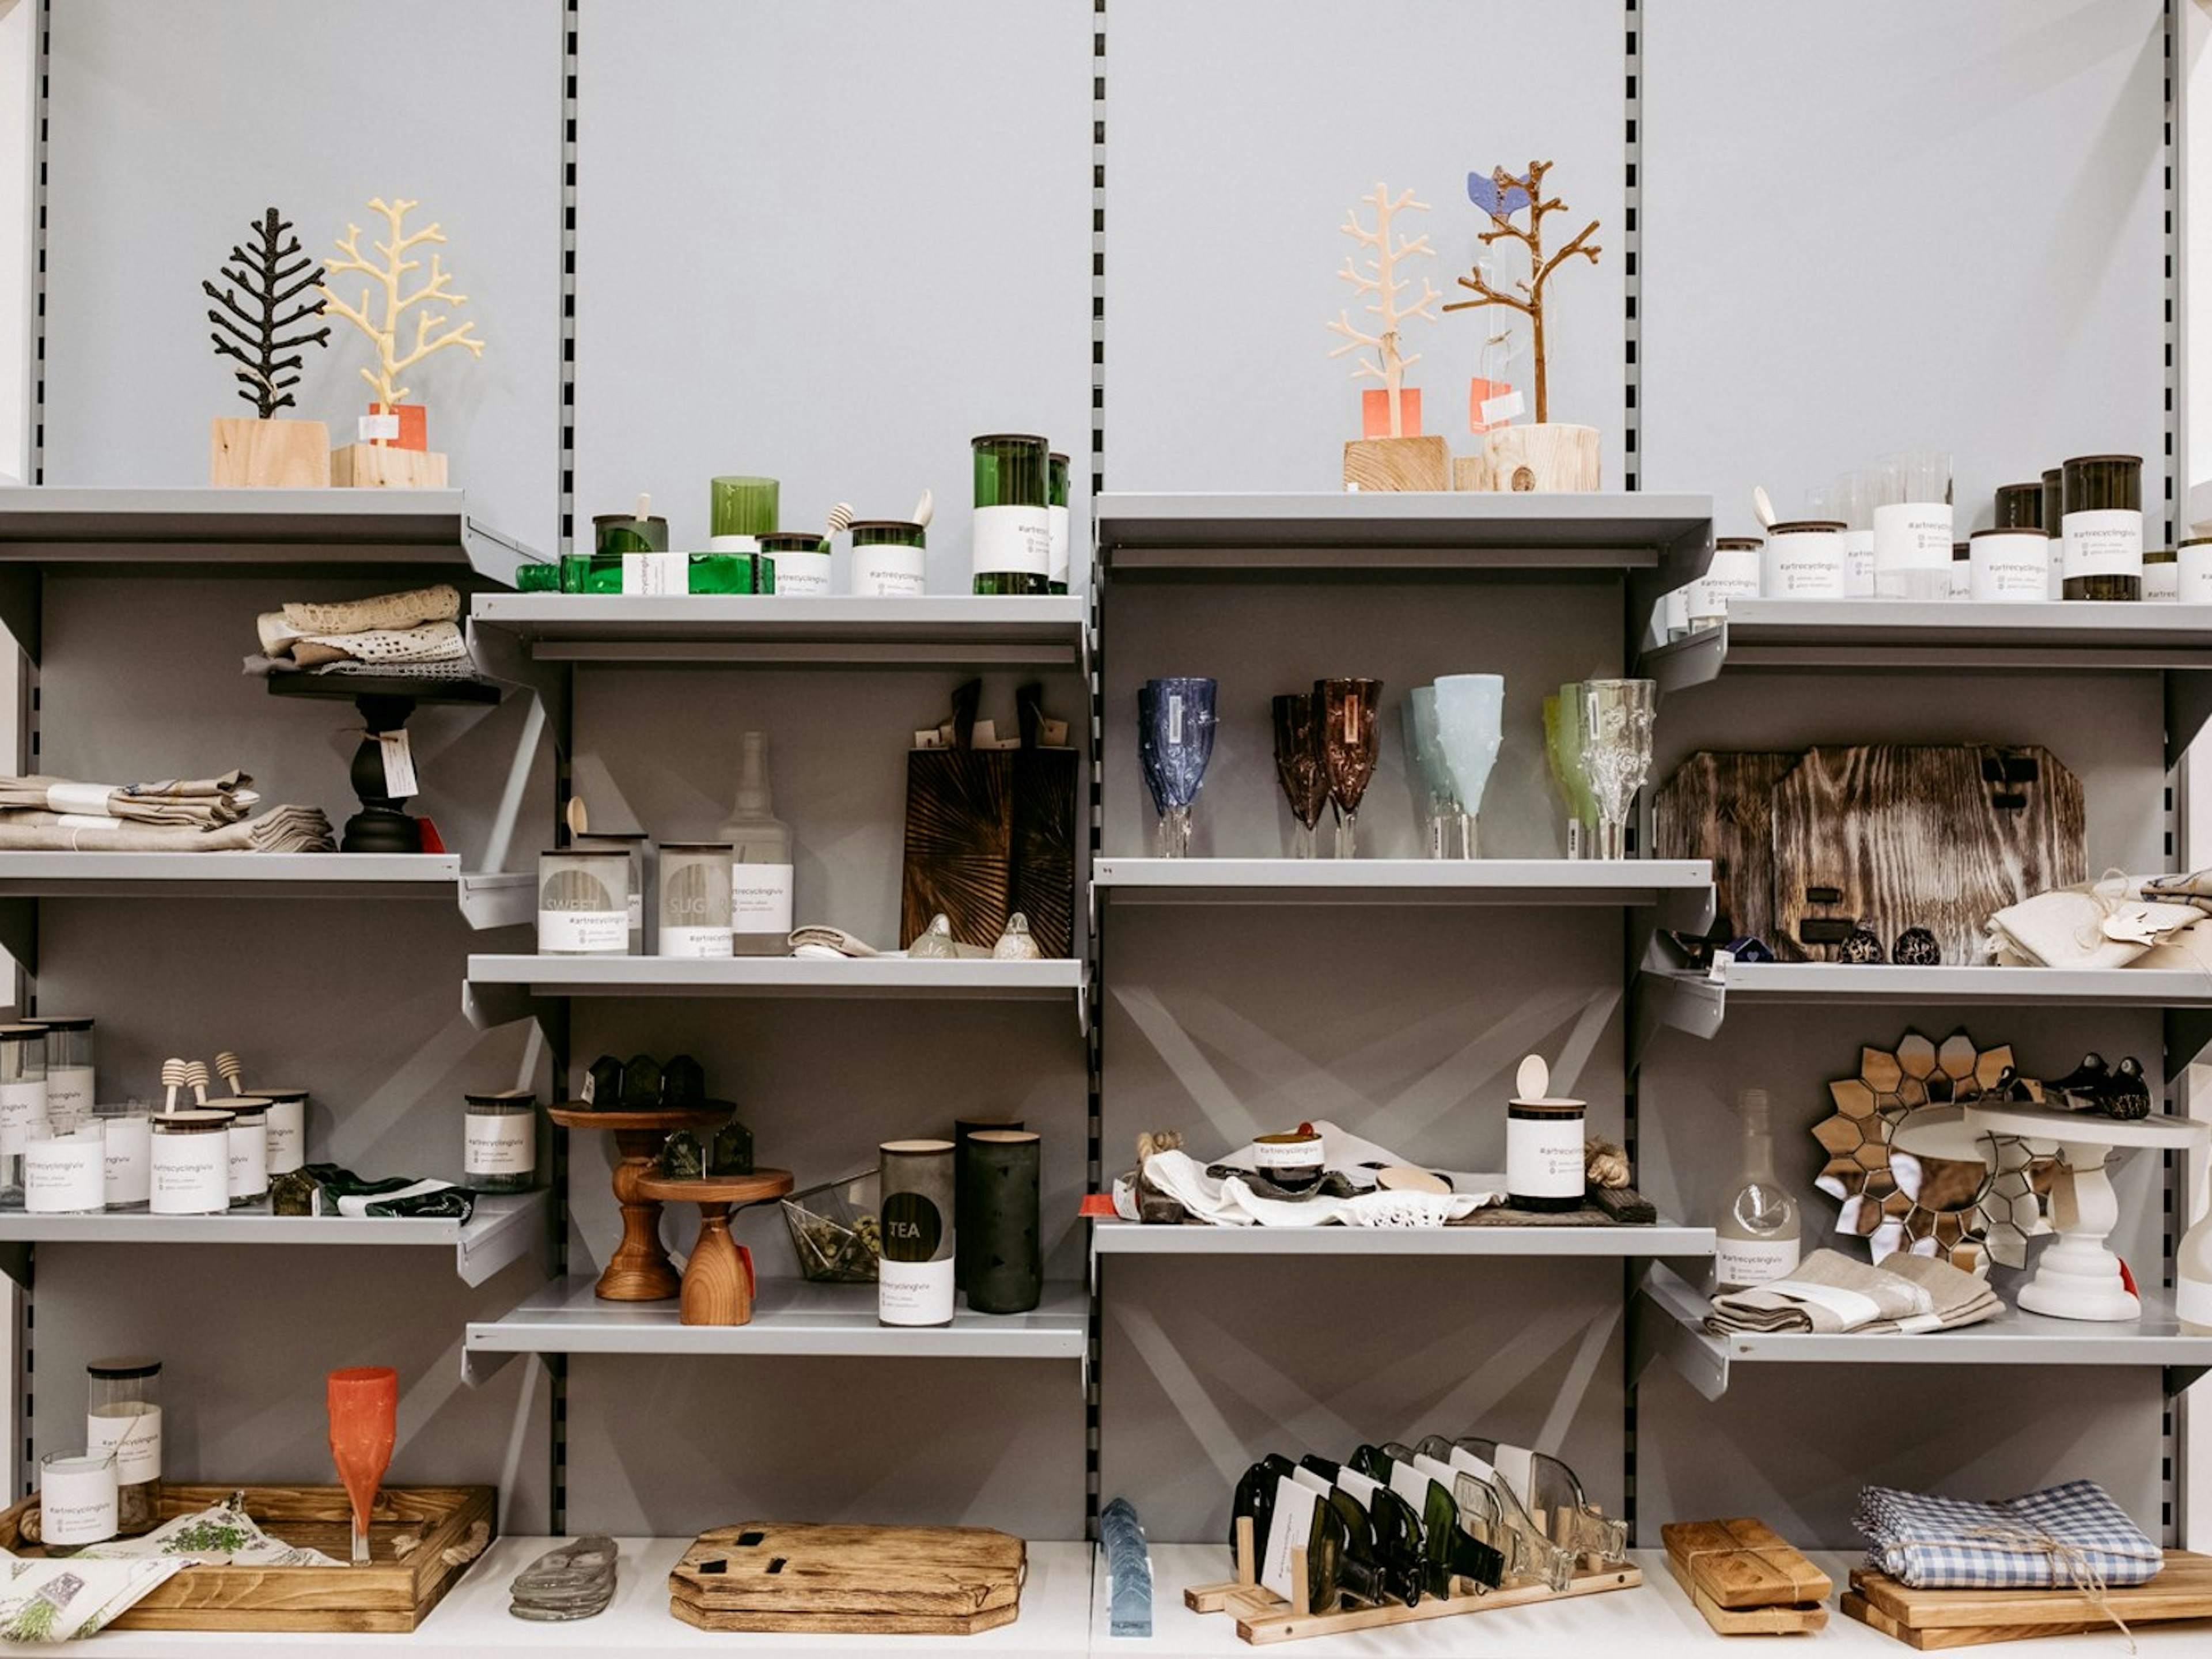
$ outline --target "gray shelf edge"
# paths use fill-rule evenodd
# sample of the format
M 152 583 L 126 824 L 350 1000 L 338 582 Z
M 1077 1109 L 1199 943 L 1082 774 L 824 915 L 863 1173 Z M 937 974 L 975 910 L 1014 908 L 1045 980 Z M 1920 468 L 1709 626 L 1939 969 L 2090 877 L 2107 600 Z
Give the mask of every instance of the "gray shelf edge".
M 1091 1228 L 1092 1256 L 1169 1256 L 1223 1259 L 1330 1256 L 1352 1260 L 1410 1257 L 1430 1260 L 1585 1260 L 1711 1257 L 1716 1249 L 1714 1230 L 1663 1220 L 1656 1224 L 1611 1226 L 1504 1225 L 1407 1229 L 1170 1226 L 1100 1219 Z

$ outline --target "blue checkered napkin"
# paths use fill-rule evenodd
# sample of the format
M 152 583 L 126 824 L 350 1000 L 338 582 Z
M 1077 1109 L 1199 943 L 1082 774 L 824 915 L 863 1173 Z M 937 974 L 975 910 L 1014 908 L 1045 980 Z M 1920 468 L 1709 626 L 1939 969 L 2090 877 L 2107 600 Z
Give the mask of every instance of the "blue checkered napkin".
M 1863 1490 L 1854 1523 L 1870 1540 L 1869 1564 L 1912 1589 L 2072 1589 L 2084 1567 L 2113 1589 L 2140 1584 L 2154 1577 L 2162 1564 L 2162 1552 L 2097 1483 L 2085 1479 L 1991 1504 L 1871 1486 Z M 2042 1547 L 2043 1538 L 2056 1541 L 2062 1552 Z

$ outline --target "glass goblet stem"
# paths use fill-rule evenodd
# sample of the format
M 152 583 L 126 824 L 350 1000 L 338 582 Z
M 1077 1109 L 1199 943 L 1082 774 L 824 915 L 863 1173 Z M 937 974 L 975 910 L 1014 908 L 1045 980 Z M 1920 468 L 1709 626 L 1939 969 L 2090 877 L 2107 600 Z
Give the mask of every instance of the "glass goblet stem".
M 1457 818 L 1462 860 L 1472 860 L 1478 857 L 1477 842 L 1478 820 L 1476 815 L 1462 811 Z
M 1192 835 L 1191 808 L 1185 807 L 1169 807 L 1159 819 L 1158 835 L 1158 854 L 1163 858 L 1181 858 L 1188 856 Z
M 1337 826 L 1335 855 L 1340 858 L 1347 859 L 1356 858 L 1356 811 L 1346 811 L 1340 814 Z
M 1625 860 L 1626 856 L 1626 824 L 1625 820 L 1606 818 L 1599 824 L 1597 857 L 1605 860 Z
M 1297 859 L 1311 859 L 1316 855 L 1315 836 L 1313 829 L 1300 822 L 1294 823 L 1291 857 Z

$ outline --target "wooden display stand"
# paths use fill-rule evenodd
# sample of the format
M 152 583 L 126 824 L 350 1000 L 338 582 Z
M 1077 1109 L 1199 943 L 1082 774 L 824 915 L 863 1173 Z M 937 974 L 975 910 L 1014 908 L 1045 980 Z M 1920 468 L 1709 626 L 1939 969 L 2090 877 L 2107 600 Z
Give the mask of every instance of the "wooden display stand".
M 328 428 L 324 422 L 253 417 L 218 417 L 210 421 L 210 485 L 216 488 L 325 488 L 332 482 Z
M 1454 467 L 1455 489 L 1512 493 L 1565 493 L 1596 491 L 1600 487 L 1600 433 L 1596 428 L 1562 423 L 1496 428 L 1486 435 L 1482 456 L 1462 458 Z
M 1343 483 L 1363 491 L 1445 491 L 1452 489 L 1452 459 L 1445 438 L 1438 435 L 1354 440 L 1344 445 Z
M 330 482 L 333 487 L 441 489 L 447 487 L 447 458 L 444 453 L 404 449 L 395 446 L 358 442 L 333 449 L 329 455 Z
M 694 1203 L 699 1207 L 702 1224 L 682 1276 L 680 1323 L 688 1326 L 738 1326 L 751 1322 L 755 1285 L 750 1255 L 735 1244 L 727 1221 L 731 1208 L 782 1197 L 793 1191 L 793 1179 L 789 1171 L 763 1168 L 750 1175 L 683 1178 L 644 1175 L 632 1182 L 638 1197 L 660 1203 Z
M 1302 1605 L 1307 1575 L 1304 1547 L 1292 1548 L 1289 1577 L 1299 1599 L 1288 1602 L 1257 1583 L 1256 1553 L 1249 1517 L 1237 1520 L 1237 1577 L 1231 1582 L 1188 1587 L 1184 1593 L 1185 1607 L 1196 1613 L 1225 1612 L 1235 1619 L 1238 1638 L 1252 1646 L 1340 1634 L 1563 1600 L 1642 1585 L 1643 1575 L 1637 1566 L 1589 1567 L 1577 1572 L 1565 1592 L 1554 1592 L 1540 1583 L 1507 1584 L 1479 1595 L 1468 1589 L 1443 1598 L 1425 1597 L 1414 1607 L 1395 1603 L 1316 1614 Z
M 628 1111 L 596 1109 L 586 1104 L 548 1107 L 548 1116 L 565 1129 L 602 1129 L 615 1133 L 619 1158 L 612 1174 L 612 1186 L 623 1215 L 623 1237 L 599 1279 L 594 1293 L 601 1299 L 629 1302 L 661 1300 L 677 1297 L 683 1286 L 659 1237 L 661 1203 L 641 1191 L 665 1135 L 679 1128 L 705 1128 L 726 1121 L 734 1108 L 720 1103 L 693 1108 Z

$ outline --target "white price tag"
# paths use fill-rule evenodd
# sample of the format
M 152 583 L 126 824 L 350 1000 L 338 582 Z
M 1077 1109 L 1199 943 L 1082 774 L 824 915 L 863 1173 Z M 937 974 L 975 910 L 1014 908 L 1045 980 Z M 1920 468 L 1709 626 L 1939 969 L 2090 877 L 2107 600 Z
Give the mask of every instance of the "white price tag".
M 1481 406 L 1482 421 L 1486 426 L 1498 425 L 1519 416 L 1524 412 L 1525 402 L 1522 393 L 1516 388 L 1485 400 Z
M 418 793 L 419 784 L 412 763 L 408 732 L 403 729 L 378 733 L 387 797 L 397 800 L 410 798 Z
M 365 415 L 358 418 L 357 428 L 358 441 L 369 442 L 380 440 L 395 441 L 400 436 L 399 418 L 396 413 Z

